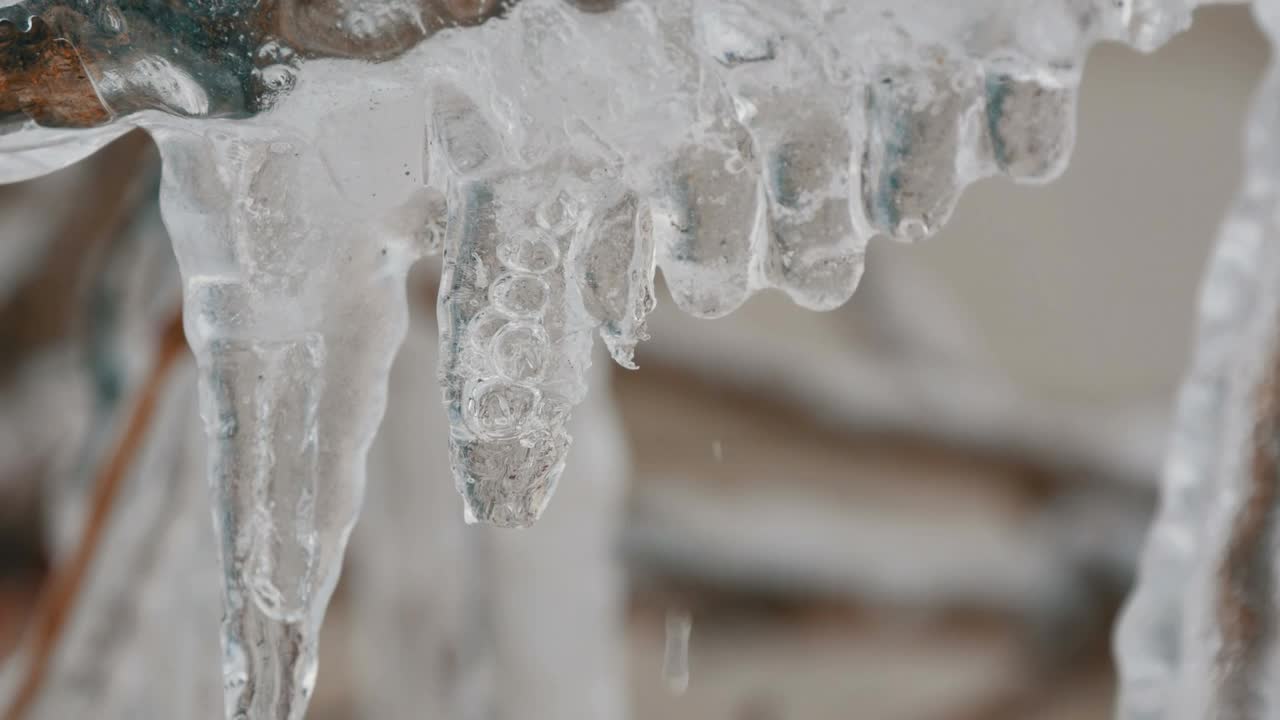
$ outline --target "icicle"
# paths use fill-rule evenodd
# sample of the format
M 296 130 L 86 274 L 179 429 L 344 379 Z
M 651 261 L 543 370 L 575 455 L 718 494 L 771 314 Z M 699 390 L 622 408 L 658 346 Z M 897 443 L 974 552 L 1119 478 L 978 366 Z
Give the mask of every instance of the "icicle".
M 1275 636 L 1274 528 L 1270 519 L 1279 500 L 1275 486 L 1275 437 L 1279 433 L 1275 393 L 1280 331 L 1280 231 L 1274 216 L 1280 201 L 1276 175 L 1280 166 L 1280 143 L 1273 132 L 1280 120 L 1280 74 L 1274 61 L 1255 99 L 1245 144 L 1248 165 L 1241 193 L 1225 224 L 1202 289 L 1196 355 L 1179 399 L 1177 423 L 1170 441 L 1160 509 L 1143 556 L 1138 585 L 1124 613 L 1116 638 L 1122 678 L 1119 716 L 1124 720 L 1170 720 L 1174 718 L 1260 718 L 1274 715 L 1280 705 L 1269 680 Z M 1280 3 L 1266 0 L 1254 8 L 1272 38 L 1280 37 Z
M 166 159 L 162 203 L 185 280 L 187 333 L 199 363 L 202 407 L 211 446 L 210 474 L 225 577 L 224 670 L 228 717 L 300 719 L 314 684 L 318 628 L 341 566 L 342 554 L 363 494 L 365 455 L 384 408 L 386 374 L 405 325 L 404 272 L 419 251 L 417 232 L 433 207 L 407 182 L 380 186 L 384 193 L 402 190 L 399 196 L 355 195 L 380 187 L 371 183 L 345 185 L 349 171 L 340 152 L 325 151 L 330 146 L 271 131 L 257 134 L 211 128 L 203 135 L 163 127 L 154 129 Z
M 450 217 L 440 307 L 446 406 L 452 422 L 451 445 L 455 476 L 466 503 L 468 518 L 510 526 L 527 526 L 540 515 L 562 471 L 569 440 L 566 425 L 570 408 L 584 398 L 583 376 L 590 361 L 590 326 L 583 327 L 580 309 L 592 288 L 577 288 L 569 268 L 582 262 L 590 214 L 586 198 L 567 189 L 546 199 L 556 222 L 534 223 L 532 208 L 504 200 L 532 188 L 555 188 L 556 170 L 541 174 L 514 173 L 498 179 L 477 181 L 459 189 Z M 532 263 L 520 262 L 524 253 L 538 259 Z M 501 245 L 518 246 L 499 251 Z
M 792 31 L 789 24 L 809 14 L 803 3 L 784 3 L 763 15 L 733 2 L 708 5 L 700 15 L 705 45 L 719 63 L 740 122 L 750 130 L 756 148 L 767 209 L 765 221 L 767 248 L 757 257 L 759 284 L 782 289 L 800 304 L 817 309 L 834 308 L 849 298 L 860 276 L 867 237 L 856 232 L 850 210 L 850 162 L 853 144 L 846 110 L 821 71 L 821 47 L 806 39 L 819 35 L 818 27 L 805 23 Z
M 506 526 L 528 526 L 541 514 L 562 472 L 570 439 L 566 426 L 572 409 L 585 397 L 584 375 L 590 363 L 591 335 L 596 327 L 615 359 L 630 366 L 633 346 L 645 337 L 644 318 L 653 305 L 653 225 L 649 209 L 628 182 L 618 151 L 600 140 L 601 124 L 618 121 L 588 107 L 592 96 L 541 95 L 528 112 L 572 118 L 561 133 L 538 127 L 526 137 L 501 137 L 499 118 L 492 117 L 471 94 L 484 87 L 465 89 L 456 81 L 435 86 L 429 94 L 433 161 L 440 167 L 434 182 L 447 184 L 450 208 L 440 306 L 445 404 L 451 420 L 452 459 L 456 482 L 466 502 L 468 518 Z M 604 45 L 611 36 L 621 43 L 624 30 L 646 26 L 609 17 L 581 16 L 561 3 L 531 3 L 514 11 L 529 26 L 558 28 L 537 47 L 539 79 L 572 71 L 579 45 Z M 520 41 L 506 38 L 492 49 L 512 64 L 527 63 Z M 586 88 L 618 79 L 598 70 L 582 81 Z M 646 21 L 649 11 L 637 5 L 624 12 Z M 604 52 L 603 70 L 616 66 Z
M 1000 171 L 1022 182 L 1043 182 L 1057 177 L 1065 168 L 1075 137 L 1076 99 L 1072 81 L 1065 80 L 1056 73 L 1042 72 L 1031 74 L 1016 66 L 1005 70 L 999 62 L 988 64 L 982 81 L 985 98 L 983 118 L 993 161 Z
M 954 63 L 938 69 L 885 69 L 867 89 L 866 112 L 869 138 L 862 155 L 863 203 L 869 222 L 879 230 L 899 240 L 917 240 L 933 234 L 951 214 L 963 184 L 979 177 L 974 168 L 965 168 L 957 156 L 966 145 L 980 147 L 967 130 L 975 123 L 980 107 L 975 69 L 971 65 Z
M 709 69 L 702 70 L 705 101 L 714 107 L 705 114 L 707 126 L 699 131 L 700 141 L 675 152 L 669 166 L 659 170 L 660 183 L 652 203 L 656 259 L 675 303 L 688 312 L 703 317 L 720 317 L 739 307 L 753 290 L 752 267 L 757 242 L 762 236 L 762 217 L 758 209 L 760 180 L 749 132 L 733 119 L 725 96 Z

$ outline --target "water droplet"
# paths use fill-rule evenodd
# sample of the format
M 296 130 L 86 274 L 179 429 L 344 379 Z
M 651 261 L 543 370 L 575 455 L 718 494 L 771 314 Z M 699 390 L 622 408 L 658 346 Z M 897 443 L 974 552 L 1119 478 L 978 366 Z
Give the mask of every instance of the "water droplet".
M 682 695 L 688 690 L 690 673 L 688 652 L 692 626 L 692 616 L 688 610 L 670 610 L 666 617 L 666 642 L 664 656 L 663 675 L 671 692 L 675 695 Z

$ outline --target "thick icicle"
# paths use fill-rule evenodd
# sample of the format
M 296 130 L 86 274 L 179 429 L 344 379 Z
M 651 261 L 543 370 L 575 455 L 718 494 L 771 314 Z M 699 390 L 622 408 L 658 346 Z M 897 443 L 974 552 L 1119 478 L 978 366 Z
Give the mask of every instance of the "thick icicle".
M 566 425 L 570 408 L 582 400 L 585 390 L 583 375 L 590 361 L 591 327 L 573 323 L 579 316 L 569 304 L 585 302 L 567 268 L 580 260 L 587 200 L 566 189 L 546 200 L 556 222 L 534 223 L 532 206 L 510 201 L 529 187 L 553 188 L 557 172 L 517 173 L 471 182 L 456 190 L 446 243 L 446 261 L 440 303 L 446 409 L 451 419 L 452 466 L 470 518 L 507 526 L 529 525 L 543 510 L 562 470 L 569 440 Z
M 1124 613 L 1116 641 L 1122 676 L 1119 714 L 1122 720 L 1237 719 L 1272 717 L 1280 707 L 1270 677 L 1275 641 L 1274 515 L 1277 504 L 1275 442 L 1280 430 L 1280 411 L 1276 397 L 1280 328 L 1280 230 L 1275 217 L 1280 204 L 1280 141 L 1273 132 L 1280 120 L 1280 72 L 1274 60 L 1254 102 L 1245 145 L 1248 165 L 1240 195 L 1225 224 L 1202 289 L 1196 356 L 1179 398 L 1177 423 L 1169 445 L 1160 510 L 1147 541 L 1137 587 Z M 1264 0 L 1254 7 L 1273 41 L 1280 37 L 1280 3 Z
M 158 128 L 165 164 L 162 205 L 184 277 L 186 330 L 200 367 L 201 406 L 211 447 L 210 472 L 225 581 L 224 676 L 228 718 L 300 718 L 313 688 L 319 625 L 339 572 L 347 537 L 355 521 L 363 492 L 365 455 L 384 408 L 386 375 L 405 326 L 404 273 L 418 251 L 414 226 L 424 224 L 431 206 L 409 188 L 399 197 L 358 197 L 341 185 L 348 167 L 324 145 L 268 130 L 255 137 L 242 130 L 196 134 L 180 129 Z
M 534 126 L 527 137 L 504 137 L 496 130 L 500 123 L 472 94 L 482 88 L 456 80 L 434 86 L 429 94 L 434 182 L 445 186 L 450 206 L 440 300 L 442 359 L 445 403 L 451 422 L 451 454 L 456 483 L 465 500 L 469 518 L 505 526 L 528 526 L 542 513 L 563 469 L 570 438 L 566 426 L 572 409 L 586 396 L 585 373 L 590 364 L 592 333 L 597 329 L 616 360 L 630 366 L 634 344 L 645 337 L 644 319 L 653 304 L 653 224 L 649 207 L 631 186 L 618 147 L 602 140 L 600 132 L 620 120 L 588 106 L 590 93 L 578 97 L 536 92 L 545 81 L 572 71 L 580 45 L 605 44 L 611 37 L 623 44 L 626 30 L 646 26 L 606 16 L 581 15 L 565 5 L 529 3 L 514 11 L 531 28 L 556 28 L 533 50 L 512 39 L 495 45 L 505 62 L 530 64 L 538 83 L 509 90 L 534 96 L 526 111 L 537 117 L 572 117 L 563 127 Z M 584 86 L 612 82 L 609 61 L 584 79 Z M 651 11 L 637 5 L 629 13 L 642 21 Z M 620 52 L 623 62 L 636 58 Z
M 596 324 L 618 360 L 630 363 L 630 348 L 643 331 L 643 318 L 652 304 L 652 243 L 649 222 L 632 193 L 604 181 L 608 170 L 584 163 L 577 172 L 564 166 L 578 163 L 567 158 L 542 172 L 511 173 L 471 182 L 456 190 L 446 243 L 446 261 L 440 305 L 447 410 L 452 419 L 452 463 L 471 517 L 500 525 L 528 525 L 540 515 L 562 470 L 570 436 L 566 428 L 570 410 L 586 395 L 584 375 L 590 363 L 591 331 Z M 518 197 L 529 188 L 550 188 L 545 201 L 521 205 Z
M 739 121 L 752 132 L 767 208 L 765 216 L 766 248 L 757 256 L 759 284 L 784 290 L 799 304 L 818 309 L 834 308 L 848 299 L 860 277 L 867 237 L 856 232 L 851 214 L 849 162 L 854 153 L 847 108 L 822 71 L 823 44 L 809 41 L 821 32 L 803 2 L 786 2 L 765 11 L 733 1 L 704 6 L 700 18 L 706 50 L 720 63 Z
M 687 312 L 703 317 L 722 317 L 742 305 L 753 289 L 753 259 L 763 238 L 759 173 L 749 132 L 735 119 L 730 98 L 723 88 L 709 59 L 697 61 L 698 89 L 695 98 L 698 120 L 688 144 L 674 150 L 668 165 L 659 168 L 651 207 L 656 260 L 674 302 Z

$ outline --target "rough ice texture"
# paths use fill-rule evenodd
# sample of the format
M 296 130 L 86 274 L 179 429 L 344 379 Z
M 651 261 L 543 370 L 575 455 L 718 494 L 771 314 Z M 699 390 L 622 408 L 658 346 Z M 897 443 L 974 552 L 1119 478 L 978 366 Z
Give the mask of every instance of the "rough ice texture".
M 1152 48 L 1189 21 L 1190 0 L 527 0 L 516 4 L 441 0 L 209 2 L 30 0 L 0 6 L 0 181 L 18 180 L 75 161 L 133 125 L 149 130 L 164 154 L 163 210 L 183 276 L 186 333 L 196 355 L 225 588 L 224 653 L 228 718 L 301 718 L 315 680 L 317 634 L 363 494 L 366 455 L 384 409 L 387 373 L 406 326 L 404 275 L 418 257 L 444 250 L 440 299 L 441 385 L 450 427 L 450 462 L 470 520 L 526 527 L 542 513 L 566 465 L 570 414 L 583 400 L 594 335 L 626 366 L 644 333 L 659 267 L 678 305 L 707 318 L 731 312 L 754 291 L 775 287 L 811 309 L 835 308 L 854 292 L 871 236 L 922 239 L 944 223 L 965 184 L 996 173 L 1038 183 L 1059 172 L 1072 145 L 1076 83 L 1087 47 L 1104 38 Z

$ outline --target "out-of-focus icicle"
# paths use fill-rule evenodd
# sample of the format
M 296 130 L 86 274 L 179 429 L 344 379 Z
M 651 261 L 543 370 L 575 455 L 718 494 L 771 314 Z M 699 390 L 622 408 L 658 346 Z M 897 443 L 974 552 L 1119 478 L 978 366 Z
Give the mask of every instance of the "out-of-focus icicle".
M 625 720 L 628 716 L 623 677 L 624 628 L 621 566 L 617 559 L 624 480 L 629 466 L 624 438 L 607 383 L 608 366 L 599 361 L 592 374 L 593 392 L 578 409 L 569 427 L 581 441 L 564 473 L 564 485 L 555 504 L 535 527 L 518 533 L 488 528 L 479 551 L 488 616 L 484 624 L 492 627 L 499 720 L 559 720 L 563 718 L 590 718 L 594 720 Z
M 189 366 L 168 378 L 144 446 L 132 465 L 95 560 L 49 668 L 40 693 L 25 715 L 32 720 L 60 720 L 71 717 L 137 718 L 176 717 L 206 720 L 222 717 L 222 703 L 217 681 L 216 621 L 219 613 L 213 547 L 207 521 L 207 493 L 200 480 L 203 476 L 204 443 L 195 420 L 193 372 Z M 6 664 L 3 686 L 10 688 L 27 668 L 23 661 Z
M 206 462 L 204 435 L 196 409 L 194 367 L 185 363 L 166 389 L 176 409 L 156 414 L 156 444 L 168 443 L 163 464 L 142 465 L 134 481 L 143 493 L 170 496 L 163 535 L 149 530 L 143 539 L 148 552 L 153 554 L 150 574 L 129 588 L 132 623 L 122 627 L 119 614 L 110 613 L 103 619 L 127 637 L 127 645 L 109 658 L 98 656 L 97 665 L 108 668 L 109 682 L 101 695 L 92 695 L 82 713 L 49 713 L 48 719 L 94 715 L 106 718 L 181 718 L 193 720 L 217 720 L 223 716 L 219 672 L 220 658 L 216 629 L 221 610 L 216 554 L 208 519 L 208 492 L 203 481 Z M 121 506 L 119 520 L 133 524 L 138 516 Z
M 1280 72 L 1274 60 L 1256 96 L 1246 135 L 1247 170 L 1239 196 L 1224 226 L 1200 294 L 1200 321 L 1195 358 L 1180 395 L 1175 428 L 1169 442 L 1161 505 L 1144 553 L 1138 583 L 1119 624 L 1116 643 L 1122 679 L 1119 707 L 1120 720 L 1248 720 L 1274 717 L 1280 710 L 1280 699 L 1274 681 L 1277 605 L 1275 513 L 1280 501 L 1280 259 L 1280 140 L 1274 131 L 1280 124 Z M 1254 11 L 1273 41 L 1280 38 L 1280 1 L 1258 0 Z
M 669 610 L 665 620 L 665 642 L 663 668 L 663 675 L 672 694 L 681 695 L 687 691 L 690 682 L 689 645 L 693 622 L 691 614 L 686 610 Z
M 413 317 L 392 371 L 386 418 L 369 455 L 369 487 L 364 508 L 352 540 L 350 568 L 345 586 L 351 597 L 354 647 L 350 658 L 357 682 L 357 717 L 396 720 L 439 718 L 443 720 L 481 720 L 488 717 L 494 688 L 484 631 L 467 620 L 472 606 L 467 591 L 478 568 L 469 562 L 468 541 L 475 542 L 457 511 L 456 494 L 447 478 L 448 459 L 447 422 L 438 405 L 436 326 L 420 316 Z
M 621 513 L 621 492 L 626 466 L 620 431 L 606 392 L 595 392 L 579 409 L 571 426 L 583 440 L 565 472 L 565 485 L 557 505 L 538 526 L 517 532 L 466 528 L 455 510 L 448 484 L 424 481 L 420 468 L 445 469 L 448 455 L 446 418 L 434 410 L 435 325 L 418 317 L 412 324 L 393 371 L 386 424 L 370 454 L 370 484 L 365 510 L 352 541 L 351 593 L 354 609 L 360 703 L 357 716 L 387 720 L 414 720 L 425 717 L 465 720 L 557 720 L 564 718 L 625 719 L 621 668 L 621 578 L 613 555 Z
M 5 665 L 0 696 L 11 702 L 24 678 L 42 677 L 24 717 L 34 720 L 59 720 L 70 717 L 179 717 L 208 720 L 222 715 L 217 679 L 216 623 L 219 605 L 207 511 L 209 497 L 202 483 L 204 447 L 194 412 L 194 374 L 189 364 L 155 366 L 161 340 L 158 330 L 173 319 L 179 297 L 173 262 L 157 210 L 150 204 L 93 260 L 86 259 L 94 271 L 83 299 L 91 323 L 50 352 L 56 360 L 74 356 L 75 363 L 39 361 L 38 376 L 45 375 L 64 392 L 44 397 L 60 415 L 78 417 L 78 422 L 49 424 L 70 461 L 53 461 L 41 491 L 50 512 L 50 543 L 60 572 L 86 541 L 90 510 L 104 477 L 133 421 L 140 418 L 146 436 L 136 452 L 118 458 L 126 464 L 111 509 L 56 646 L 43 671 L 34 665 L 38 636 L 19 657 Z M 149 373 L 162 383 L 153 414 L 147 418 L 133 401 Z

